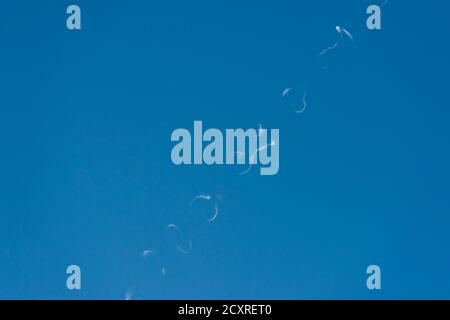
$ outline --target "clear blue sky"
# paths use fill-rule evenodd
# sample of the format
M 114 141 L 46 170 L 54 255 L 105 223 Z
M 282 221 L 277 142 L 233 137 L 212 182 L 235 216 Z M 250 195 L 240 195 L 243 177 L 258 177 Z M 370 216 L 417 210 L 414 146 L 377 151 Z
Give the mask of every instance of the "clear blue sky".
M 128 291 L 137 299 L 245 298 L 250 299 L 356 298 L 363 299 L 450 298 L 450 235 L 449 70 L 449 1 L 390 1 L 383 9 L 383 30 L 370 32 L 365 26 L 367 1 L 347 0 L 281 1 L 120 1 L 76 0 L 82 11 L 82 31 L 69 32 L 65 25 L 67 1 L 1 1 L 0 10 L 0 298 L 123 299 Z M 257 128 L 258 124 L 280 129 L 280 173 L 274 177 L 261 177 L 256 169 L 241 177 L 239 167 L 175 167 L 170 160 L 170 133 L 177 128 L 192 128 L 193 120 L 202 120 L 207 128 Z M 314 74 L 316 54 L 337 40 L 336 24 L 352 32 L 356 47 L 343 46 L 326 56 L 327 69 Z M 213 224 L 204 223 L 214 203 L 197 202 L 191 212 L 190 199 L 200 194 L 220 195 L 220 214 Z M 382 292 L 367 291 L 365 268 L 372 263 L 382 266 Z M 77 263 L 82 269 L 82 291 L 73 292 L 66 290 L 66 266 Z M 163 231 L 172 222 L 184 230 L 183 242 L 192 241 L 192 251 L 186 255 L 176 250 L 177 242 Z M 313 79 L 309 92 L 309 106 L 305 114 L 295 115 L 304 85 Z M 159 259 L 143 259 L 141 253 L 148 249 L 158 251 Z M 283 101 L 280 95 L 285 87 L 295 88 L 291 96 Z

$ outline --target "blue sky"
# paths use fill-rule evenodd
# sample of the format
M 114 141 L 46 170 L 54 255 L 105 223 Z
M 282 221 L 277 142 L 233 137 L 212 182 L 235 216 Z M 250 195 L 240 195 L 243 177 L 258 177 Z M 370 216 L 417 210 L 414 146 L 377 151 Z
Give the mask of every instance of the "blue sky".
M 450 5 L 445 1 L 411 2 L 391 0 L 382 10 L 382 31 L 369 31 L 365 25 L 368 1 L 230 1 L 75 1 L 82 9 L 82 31 L 68 31 L 65 25 L 67 1 L 2 1 L 0 8 L 0 120 L 1 162 L 0 173 L 0 299 L 123 299 L 128 291 L 137 299 L 368 299 L 450 298 L 449 217 L 449 97 L 448 93 L 449 53 L 448 37 Z M 260 122 L 266 128 L 280 128 L 280 173 L 271 177 L 260 176 L 257 169 L 241 177 L 242 168 L 230 166 L 174 166 L 170 160 L 172 130 L 191 127 L 196 119 L 209 128 L 257 128 Z M 315 73 L 317 53 L 338 40 L 336 24 L 352 32 L 356 46 L 344 45 L 323 58 L 328 68 Z M 382 267 L 382 291 L 367 291 L 365 268 L 373 263 Z M 82 269 L 82 291 L 66 290 L 66 266 L 77 263 Z M 305 84 L 312 80 L 305 113 L 295 115 Z M 167 224 L 177 224 L 183 231 L 183 239 L 173 239 L 164 231 Z M 192 241 L 192 251 L 186 255 L 176 250 L 177 243 Z M 217 201 L 221 213 L 213 223 L 205 222 Z M 189 204 L 199 194 L 212 194 L 214 201 Z M 158 258 L 142 259 L 143 250 L 158 251 Z M 287 99 L 280 99 L 283 88 L 295 88 Z

